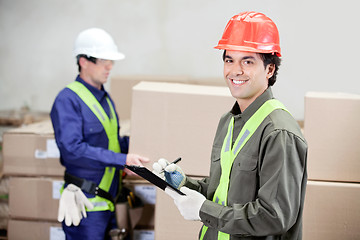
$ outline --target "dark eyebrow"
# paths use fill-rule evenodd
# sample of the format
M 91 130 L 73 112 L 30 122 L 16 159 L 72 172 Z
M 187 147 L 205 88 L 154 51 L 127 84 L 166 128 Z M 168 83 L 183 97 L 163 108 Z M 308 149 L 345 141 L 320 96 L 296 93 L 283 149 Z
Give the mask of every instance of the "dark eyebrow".
M 256 58 L 252 56 L 245 56 L 240 60 L 246 60 L 251 59 L 252 60 L 256 60 Z M 226 55 L 225 54 L 224 59 L 227 58 L 232 59 L 232 57 L 228 55 Z
M 247 59 L 255 60 L 255 57 L 251 56 L 246 56 L 241 59 L 243 60 L 249 60 Z

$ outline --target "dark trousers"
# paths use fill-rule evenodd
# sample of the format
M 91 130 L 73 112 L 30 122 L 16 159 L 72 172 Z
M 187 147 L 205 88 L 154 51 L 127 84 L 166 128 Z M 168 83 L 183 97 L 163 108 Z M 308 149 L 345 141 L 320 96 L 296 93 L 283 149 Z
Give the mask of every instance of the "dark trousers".
M 62 224 L 64 232 L 65 232 L 66 240 L 110 240 L 109 231 L 114 228 L 117 228 L 116 221 L 115 212 L 105 211 L 97 211 L 95 212 L 87 212 L 87 218 L 83 218 L 78 226 L 73 226 L 73 225 L 69 227 L 65 225 L 64 220 Z

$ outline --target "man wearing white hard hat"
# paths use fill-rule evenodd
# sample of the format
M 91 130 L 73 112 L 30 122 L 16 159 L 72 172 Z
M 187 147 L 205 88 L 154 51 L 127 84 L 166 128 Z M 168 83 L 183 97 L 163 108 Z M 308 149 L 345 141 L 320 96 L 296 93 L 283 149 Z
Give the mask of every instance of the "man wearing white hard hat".
M 62 224 L 67 240 L 74 239 L 110 239 L 108 232 L 117 227 L 114 209 L 114 199 L 118 192 L 121 175 L 125 164 L 142 166 L 143 162 L 150 161 L 146 158 L 135 154 L 128 153 L 129 137 L 119 137 L 119 117 L 115 110 L 114 104 L 110 96 L 104 88 L 103 84 L 105 84 L 113 67 L 114 61 L 124 59 L 124 54 L 120 53 L 112 37 L 104 29 L 90 28 L 79 33 L 75 43 L 74 54 L 76 58 L 79 70 L 76 80 L 66 86 L 58 95 L 55 100 L 50 114 L 54 130 L 56 142 L 60 151 L 60 162 L 66 168 L 64 189 L 60 198 L 58 219 Z

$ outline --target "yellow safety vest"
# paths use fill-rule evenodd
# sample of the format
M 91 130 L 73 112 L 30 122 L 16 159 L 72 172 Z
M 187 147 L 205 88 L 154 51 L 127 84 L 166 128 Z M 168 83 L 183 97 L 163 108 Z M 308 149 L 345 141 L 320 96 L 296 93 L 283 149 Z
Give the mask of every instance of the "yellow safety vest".
M 266 117 L 273 111 L 277 109 L 282 109 L 287 111 L 284 105 L 279 101 L 275 99 L 272 99 L 265 102 L 253 115 L 245 124 L 241 130 L 233 146 L 231 144 L 233 137 L 234 117 L 232 117 L 228 126 L 227 134 L 224 140 L 221 152 L 221 158 L 220 162 L 221 168 L 221 172 L 220 181 L 218 186 L 213 197 L 213 201 L 224 206 L 227 206 L 227 199 L 231 169 L 234 161 L 236 157 L 240 151 Z M 230 240 L 230 235 L 226 233 L 219 231 L 218 234 L 218 240 Z M 208 227 L 204 225 L 201 233 L 200 240 L 203 240 Z
M 103 126 L 107 135 L 108 139 L 108 149 L 114 152 L 119 153 L 120 151 L 120 147 L 118 139 L 118 125 L 116 116 L 114 108 L 111 102 L 108 97 L 106 97 L 110 110 L 110 118 L 109 118 L 100 104 L 92 93 L 81 83 L 77 81 L 74 81 L 66 86 L 73 91 L 78 95 L 97 117 Z M 114 204 L 110 201 L 104 198 L 98 196 L 93 197 L 88 199 L 93 203 L 94 207 L 92 210 L 87 209 L 87 211 L 103 211 L 107 210 L 114 211 Z M 115 167 L 106 167 L 104 174 L 98 187 L 108 192 L 110 188 L 112 182 L 116 171 Z

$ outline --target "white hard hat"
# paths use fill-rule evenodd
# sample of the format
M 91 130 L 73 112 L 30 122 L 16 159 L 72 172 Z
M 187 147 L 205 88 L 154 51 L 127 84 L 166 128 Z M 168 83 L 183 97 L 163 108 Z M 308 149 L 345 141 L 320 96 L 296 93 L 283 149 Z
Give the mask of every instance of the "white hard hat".
M 96 58 L 104 59 L 109 60 L 120 60 L 125 58 L 125 55 L 119 52 L 115 43 L 113 39 L 107 32 L 102 29 L 96 28 L 91 28 L 80 32 L 76 40 L 75 39 L 74 54 L 76 56 L 82 54 Z

